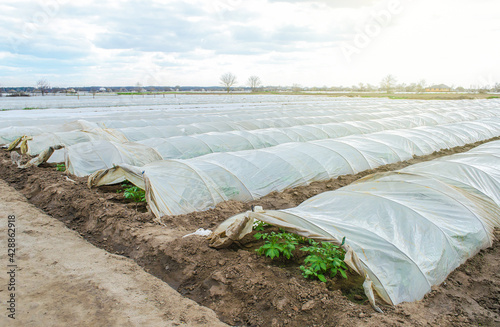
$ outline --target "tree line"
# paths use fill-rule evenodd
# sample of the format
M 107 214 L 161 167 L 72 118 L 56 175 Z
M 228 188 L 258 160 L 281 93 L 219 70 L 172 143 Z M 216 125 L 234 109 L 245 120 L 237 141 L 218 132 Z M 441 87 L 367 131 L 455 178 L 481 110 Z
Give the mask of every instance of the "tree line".
M 253 92 L 264 91 L 283 91 L 300 92 L 304 91 L 321 92 L 385 92 L 389 93 L 400 92 L 408 92 L 419 93 L 424 92 L 431 87 L 424 79 L 414 83 L 399 83 L 394 75 L 388 75 L 383 78 L 378 85 L 373 85 L 369 83 L 360 83 L 350 86 L 340 86 L 304 87 L 295 82 L 292 86 L 268 86 L 264 87 L 262 81 L 259 76 L 251 75 L 245 82 L 245 86 Z M 66 92 L 71 89 L 74 92 L 84 92 L 95 93 L 100 92 L 104 89 L 107 92 L 135 92 L 144 93 L 148 92 L 199 91 L 217 91 L 221 87 L 228 93 L 236 88 L 238 81 L 235 74 L 228 72 L 221 75 L 219 79 L 220 87 L 183 87 L 178 85 L 174 87 L 158 86 L 143 87 L 141 83 L 137 83 L 135 86 L 127 87 L 95 87 L 63 88 L 51 87 L 50 83 L 45 79 L 39 79 L 36 83 L 35 87 L 22 88 L 18 87 L 10 89 L 7 87 L 0 87 L 0 94 L 16 92 L 17 93 L 26 92 L 30 93 L 37 92 L 43 95 L 50 93 Z M 450 85 L 446 87 L 448 91 L 463 93 L 467 92 L 474 93 L 481 93 L 500 92 L 500 82 L 493 85 L 471 85 L 467 88 L 460 86 Z

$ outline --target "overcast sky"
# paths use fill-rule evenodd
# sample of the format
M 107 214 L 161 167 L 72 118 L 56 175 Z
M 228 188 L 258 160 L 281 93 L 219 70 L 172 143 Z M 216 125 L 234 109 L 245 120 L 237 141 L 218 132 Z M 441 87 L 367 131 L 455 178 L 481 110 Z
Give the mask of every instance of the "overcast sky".
M 144 85 L 162 85 L 205 86 L 218 85 L 220 74 L 231 72 L 237 76 L 239 85 L 244 85 L 249 76 L 257 74 L 265 85 L 349 86 L 363 82 L 377 85 L 384 76 L 391 73 L 401 82 L 410 83 L 425 79 L 428 84 L 441 83 L 458 86 L 485 85 L 500 82 L 500 2 L 496 0 L 395 0 L 383 1 L 361 0 L 185 0 L 181 1 L 101 0 L 72 1 L 68 0 L 0 0 L 0 84 L 6 86 L 35 86 L 37 79 L 46 78 L 52 86 L 119 86 L 134 85 L 138 82 Z

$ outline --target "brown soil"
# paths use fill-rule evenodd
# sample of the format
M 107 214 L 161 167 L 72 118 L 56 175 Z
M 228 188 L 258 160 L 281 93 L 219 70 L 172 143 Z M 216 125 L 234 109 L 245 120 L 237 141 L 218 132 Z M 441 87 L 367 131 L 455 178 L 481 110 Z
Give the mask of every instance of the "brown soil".
M 446 282 L 439 286 L 422 301 L 402 304 L 395 307 L 381 305 L 384 314 L 375 313 L 367 302 L 360 288 L 360 280 L 351 275 L 347 282 L 337 279 L 328 284 L 303 279 L 299 271 L 288 265 L 258 256 L 244 246 L 220 250 L 209 248 L 205 239 L 197 236 L 181 237 L 199 228 L 212 229 L 230 216 L 248 210 L 252 204 L 261 206 L 265 209 L 282 209 L 296 206 L 306 199 L 325 191 L 337 189 L 371 173 L 399 169 L 415 163 L 454 153 L 466 151 L 481 143 L 477 143 L 382 167 L 377 169 L 324 182 L 315 182 L 310 185 L 272 194 L 251 203 L 229 202 L 220 204 L 214 209 L 187 215 L 164 218 L 161 225 L 155 224 L 152 215 L 146 208 L 127 202 L 114 186 L 91 190 L 86 187 L 86 179 L 67 176 L 50 165 L 22 170 L 11 164 L 7 153 L 0 153 L 0 176 L 23 194 L 33 204 L 75 230 L 91 243 L 108 251 L 131 258 L 153 275 L 166 282 L 181 294 L 215 311 L 221 320 L 231 325 L 254 326 L 378 326 L 382 324 L 393 325 L 500 326 L 500 246 L 497 240 L 492 248 L 481 252 L 449 276 Z
M 0 211 L 4 215 L 15 215 L 15 238 L 16 250 L 11 257 L 7 257 L 7 251 L 0 253 L 2 265 L 12 258 L 17 266 L 14 276 L 5 274 L 8 269 L 0 275 L 0 300 L 5 306 L 11 294 L 15 294 L 15 312 L 5 310 L 0 316 L 0 326 L 38 327 L 43 326 L 59 327 L 74 326 L 127 326 L 169 327 L 182 325 L 197 326 L 227 326 L 220 321 L 212 310 L 201 306 L 179 294 L 165 283 L 146 272 L 132 260 L 118 255 L 111 254 L 88 243 L 74 231 L 68 229 L 65 224 L 47 215 L 27 202 L 26 198 L 0 179 Z M 1 223 L 0 228 L 0 244 L 7 246 L 7 224 Z M 16 289 L 6 290 L 6 284 L 12 284 Z

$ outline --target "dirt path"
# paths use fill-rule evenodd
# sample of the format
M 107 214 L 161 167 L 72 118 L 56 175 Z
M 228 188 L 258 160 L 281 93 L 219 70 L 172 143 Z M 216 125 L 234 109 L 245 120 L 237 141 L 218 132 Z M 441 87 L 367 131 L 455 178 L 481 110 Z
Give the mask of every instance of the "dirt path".
M 109 253 L 90 244 L 75 232 L 70 230 L 61 222 L 45 214 L 27 202 L 26 198 L 0 179 L 0 209 L 1 217 L 0 240 L 1 247 L 0 259 L 2 270 L 0 276 L 1 326 L 177 326 L 181 325 L 196 326 L 226 326 L 217 319 L 214 312 L 180 295 L 165 283 L 147 273 L 132 260 Z M 15 215 L 16 241 L 16 253 L 14 258 L 17 265 L 15 280 L 15 293 L 16 305 L 15 320 L 7 317 L 6 305 L 9 294 L 7 287 L 9 277 L 6 273 L 8 261 L 7 252 L 7 215 Z

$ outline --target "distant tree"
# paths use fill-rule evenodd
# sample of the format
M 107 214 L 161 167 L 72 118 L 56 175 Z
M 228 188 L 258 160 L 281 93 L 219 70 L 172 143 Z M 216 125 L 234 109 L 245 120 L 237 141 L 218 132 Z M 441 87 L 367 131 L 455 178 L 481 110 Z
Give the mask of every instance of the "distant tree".
M 494 92 L 500 92 L 500 83 L 496 83 L 493 89 Z
M 299 92 L 303 90 L 303 88 L 300 84 L 296 84 L 296 83 L 292 85 L 292 91 L 295 92 Z
M 458 86 L 458 88 L 457 86 L 455 90 L 458 92 L 462 92 L 461 93 L 466 91 L 464 87 L 460 86 Z
M 406 83 L 400 83 L 402 84 L 398 84 L 395 86 L 395 90 L 400 92 L 404 92 L 406 89 L 406 85 L 407 87 Z
M 262 84 L 261 81 L 259 77 L 254 75 L 249 77 L 247 83 L 250 88 L 251 88 L 252 92 L 256 92 L 258 87 L 259 88 Z
M 485 86 L 481 85 L 481 86 L 477 88 L 477 92 L 481 94 L 485 94 L 491 91 L 490 90 L 490 89 L 488 85 Z
M 426 88 L 427 84 L 425 80 L 426 79 L 423 79 L 421 80 L 417 83 L 416 90 L 418 93 L 424 92 Z
M 227 93 L 229 93 L 231 89 L 231 87 L 235 85 L 237 82 L 236 76 L 233 74 L 229 72 L 220 76 L 220 82 L 226 89 Z
M 139 82 L 137 82 L 136 85 L 136 92 L 139 93 L 141 92 L 143 88 L 141 83 Z
M 396 79 L 393 75 L 387 75 L 387 76 L 383 78 L 380 84 L 380 88 L 388 93 L 392 93 L 393 92 L 396 85 L 397 80 Z
M 368 83 L 365 88 L 367 92 L 368 91 L 374 91 L 376 90 L 376 86 L 374 86 Z
M 405 91 L 408 92 L 417 92 L 417 85 L 416 83 L 412 83 L 410 84 L 405 87 Z
M 44 96 L 46 92 L 47 93 L 50 88 L 50 86 L 49 82 L 45 79 L 41 79 L 37 81 L 37 87 L 41 92 L 42 96 Z

